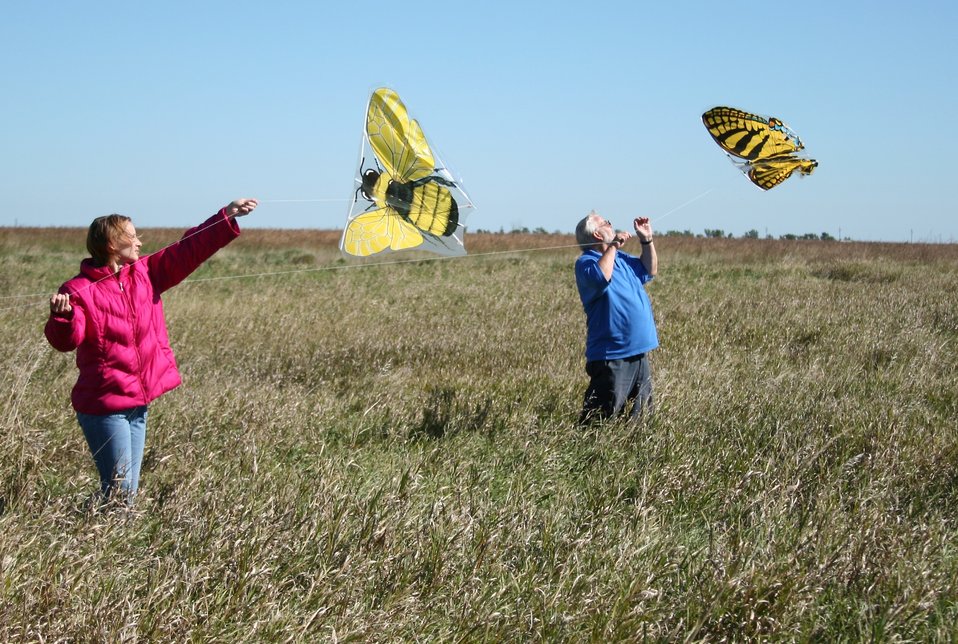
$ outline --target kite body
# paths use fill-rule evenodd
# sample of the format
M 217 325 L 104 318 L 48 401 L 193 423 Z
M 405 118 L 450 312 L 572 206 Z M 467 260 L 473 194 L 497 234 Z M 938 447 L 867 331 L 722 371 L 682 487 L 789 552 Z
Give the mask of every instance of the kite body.
M 802 175 L 810 175 L 817 166 L 819 162 L 797 154 L 805 148 L 797 134 L 776 117 L 765 117 L 728 107 L 715 107 L 703 113 L 702 120 L 715 142 L 732 157 L 734 161 L 752 182 L 763 190 L 768 190 L 780 184 L 797 171 Z
M 364 257 L 384 252 L 418 248 L 448 255 L 466 254 L 462 240 L 464 227 L 462 210 L 473 207 L 459 181 L 454 180 L 448 168 L 442 165 L 430 147 L 418 122 L 410 118 L 399 96 L 387 87 L 373 91 L 367 109 L 362 159 L 357 176 L 358 184 L 340 246 L 345 254 Z

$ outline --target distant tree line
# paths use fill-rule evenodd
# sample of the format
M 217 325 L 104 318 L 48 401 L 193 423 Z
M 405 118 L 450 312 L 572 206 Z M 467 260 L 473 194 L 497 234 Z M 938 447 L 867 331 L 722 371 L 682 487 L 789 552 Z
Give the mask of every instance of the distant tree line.
M 508 231 L 501 227 L 498 231 L 493 230 L 477 229 L 475 231 L 476 233 L 485 234 L 553 234 L 557 235 L 566 234 L 561 231 L 556 230 L 551 232 L 540 226 L 530 230 L 528 227 L 514 227 Z
M 730 239 L 735 238 L 735 234 L 719 229 L 705 229 L 703 234 L 698 234 L 688 230 L 681 231 L 675 230 L 669 230 L 663 233 L 656 233 L 661 235 L 675 237 L 706 238 L 719 238 Z M 482 234 L 550 234 L 559 235 L 568 234 L 558 230 L 551 232 L 540 226 L 533 229 L 526 227 L 515 227 L 508 231 L 501 227 L 498 231 L 478 229 L 474 232 Z M 819 234 L 811 233 L 798 234 L 788 233 L 780 235 L 777 239 L 784 240 L 811 240 L 836 241 L 835 237 L 825 231 Z M 752 229 L 742 234 L 740 238 L 745 239 L 760 239 L 759 231 Z M 767 234 L 764 239 L 775 239 L 773 235 Z M 846 242 L 850 239 L 846 237 Z
M 730 239 L 735 237 L 733 233 L 724 231 L 720 229 L 705 229 L 703 234 L 697 234 L 689 230 L 680 231 L 674 230 L 669 230 L 663 233 L 658 233 L 666 236 L 712 238 L 723 238 Z M 778 239 L 785 240 L 813 240 L 834 241 L 837 239 L 826 231 L 819 234 L 811 233 L 800 234 L 788 233 L 779 236 Z M 744 239 L 760 239 L 759 231 L 752 229 L 745 232 L 741 237 Z M 773 235 L 767 234 L 764 239 L 776 239 Z

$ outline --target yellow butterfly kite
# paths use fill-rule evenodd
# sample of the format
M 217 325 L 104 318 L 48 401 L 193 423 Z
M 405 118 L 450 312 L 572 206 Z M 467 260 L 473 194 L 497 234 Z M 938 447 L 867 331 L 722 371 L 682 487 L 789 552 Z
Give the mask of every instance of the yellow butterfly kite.
M 465 212 L 473 207 L 461 184 L 431 149 L 418 122 L 410 118 L 404 104 L 395 92 L 387 88 L 379 88 L 372 93 L 367 108 L 362 158 L 356 179 L 357 185 L 339 248 L 344 254 L 365 257 L 384 252 L 412 249 L 428 250 L 446 255 L 465 255 L 463 240 Z
M 728 107 L 715 107 L 704 113 L 702 119 L 710 134 L 720 147 L 736 159 L 732 159 L 753 183 L 764 190 L 768 190 L 780 184 L 797 171 L 802 175 L 810 175 L 818 165 L 818 161 L 796 154 L 805 147 L 798 136 L 780 120 L 774 117 L 764 117 Z

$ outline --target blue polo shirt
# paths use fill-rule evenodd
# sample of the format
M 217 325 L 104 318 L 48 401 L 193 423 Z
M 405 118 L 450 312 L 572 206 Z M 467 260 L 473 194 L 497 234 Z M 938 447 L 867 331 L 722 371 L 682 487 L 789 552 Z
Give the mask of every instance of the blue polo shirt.
M 649 352 L 659 346 L 650 300 L 643 285 L 654 278 L 647 271 L 639 258 L 620 251 L 616 253 L 612 279 L 607 282 L 598 264 L 601 255 L 598 251 L 590 249 L 583 252 L 575 263 L 575 273 L 578 290 L 587 318 L 586 360 L 618 360 Z

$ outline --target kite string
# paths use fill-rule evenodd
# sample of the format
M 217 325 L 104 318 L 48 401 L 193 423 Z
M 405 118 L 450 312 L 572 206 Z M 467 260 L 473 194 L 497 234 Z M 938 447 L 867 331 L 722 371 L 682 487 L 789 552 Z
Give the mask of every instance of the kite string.
M 556 246 L 540 247 L 520 249 L 512 249 L 465 255 L 437 256 L 414 258 L 400 260 L 331 266 L 326 266 L 285 271 L 250 274 L 244 274 L 203 278 L 195 278 L 184 281 L 181 285 L 191 284 L 200 282 L 259 277 L 326 271 L 400 265 L 411 263 L 438 262 L 436 261 L 485 257 L 504 254 L 510 254 L 549 250 L 557 250 L 573 248 L 580 248 L 580 244 L 576 243 Z
M 228 218 L 223 219 L 219 219 L 206 226 L 200 226 L 193 232 L 178 239 L 150 254 L 151 255 L 171 247 L 176 244 L 186 240 L 214 226 L 227 220 Z M 34 293 L 32 294 L 10 295 L 0 296 L 0 300 L 32 298 L 45 296 L 48 293 Z M 259 203 L 268 203 L 310 201 L 350 201 L 350 199 L 325 199 L 323 200 L 260 200 Z M 92 282 L 75 292 L 79 293 L 106 279 L 112 278 L 112 273 Z M 135 264 L 146 259 L 150 255 L 146 255 L 137 259 L 133 264 Z M 5 311 L 14 308 L 20 308 L 22 305 L 14 307 L 0 308 L 0 311 Z
M 346 202 L 352 200 L 348 198 L 315 198 L 311 199 L 270 199 L 258 200 L 259 204 L 266 203 L 308 203 L 331 202 Z
M 655 218 L 654 220 L 656 224 L 663 219 L 664 219 L 675 212 L 683 208 L 700 199 L 708 194 L 716 188 L 710 188 L 697 196 L 685 202 L 662 215 Z
M 579 243 L 565 245 L 496 251 L 455 256 L 442 256 L 357 264 L 336 266 L 329 266 L 285 271 L 204 278 L 186 280 L 182 284 L 189 284 L 208 281 L 220 281 L 230 279 L 238 279 L 252 277 L 260 277 L 295 274 L 308 272 L 397 265 L 409 263 L 418 263 L 444 260 L 483 257 L 504 254 L 575 248 L 581 248 Z M 710 188 L 695 197 L 675 207 L 663 215 L 655 218 L 657 222 L 709 194 L 715 188 Z
M 454 259 L 470 258 L 548 250 L 558 250 L 581 247 L 578 243 L 565 245 L 496 251 L 457 256 L 442 256 L 357 264 L 336 266 L 328 266 L 303 269 L 252 274 L 243 274 L 205 278 L 186 279 L 182 284 L 190 284 L 208 281 L 284 275 L 332 270 L 405 264 Z M 697 196 L 679 205 L 655 219 L 656 223 L 712 192 L 715 188 L 711 188 Z M 200 226 L 193 232 L 158 250 L 164 250 L 228 219 L 224 217 L 206 226 Z M 260 200 L 259 203 L 272 203 L 314 201 L 349 201 L 349 199 L 324 199 L 322 200 Z M 46 293 L 0 296 L 0 300 L 29 298 L 46 296 Z M 31 303 L 0 308 L 0 312 L 31 306 Z M 91 282 L 77 293 L 104 279 L 109 279 L 109 275 L 95 282 Z M 136 263 L 146 259 L 149 255 L 138 259 Z
M 420 263 L 447 260 L 484 257 L 504 254 L 577 248 L 580 244 L 569 244 L 565 245 L 521 249 L 513 249 L 465 255 L 441 256 L 414 258 L 400 260 L 341 265 L 333 265 L 282 271 L 276 271 L 261 273 L 238 274 L 204 278 L 193 278 L 182 281 L 181 286 L 211 281 L 221 281 L 237 279 L 299 274 L 303 273 L 398 265 L 410 263 Z M 34 294 L 11 296 L 4 296 L 0 299 L 42 297 L 45 293 Z M 0 312 L 32 306 L 33 302 L 2 308 Z M 92 286 L 93 282 L 85 287 Z
M 234 217 L 225 217 L 212 222 L 207 225 L 199 225 L 196 230 L 147 255 L 139 258 L 128 266 L 132 266 L 145 260 L 152 255 L 156 253 L 167 249 L 219 224 L 227 221 Z M 0 296 L 0 300 L 7 299 L 19 299 L 45 296 L 48 293 Z M 88 289 L 98 283 L 114 276 L 112 272 L 103 277 L 89 283 L 74 293 L 80 293 Z M 0 312 L 16 308 L 27 305 L 20 305 L 14 307 L 0 308 Z

